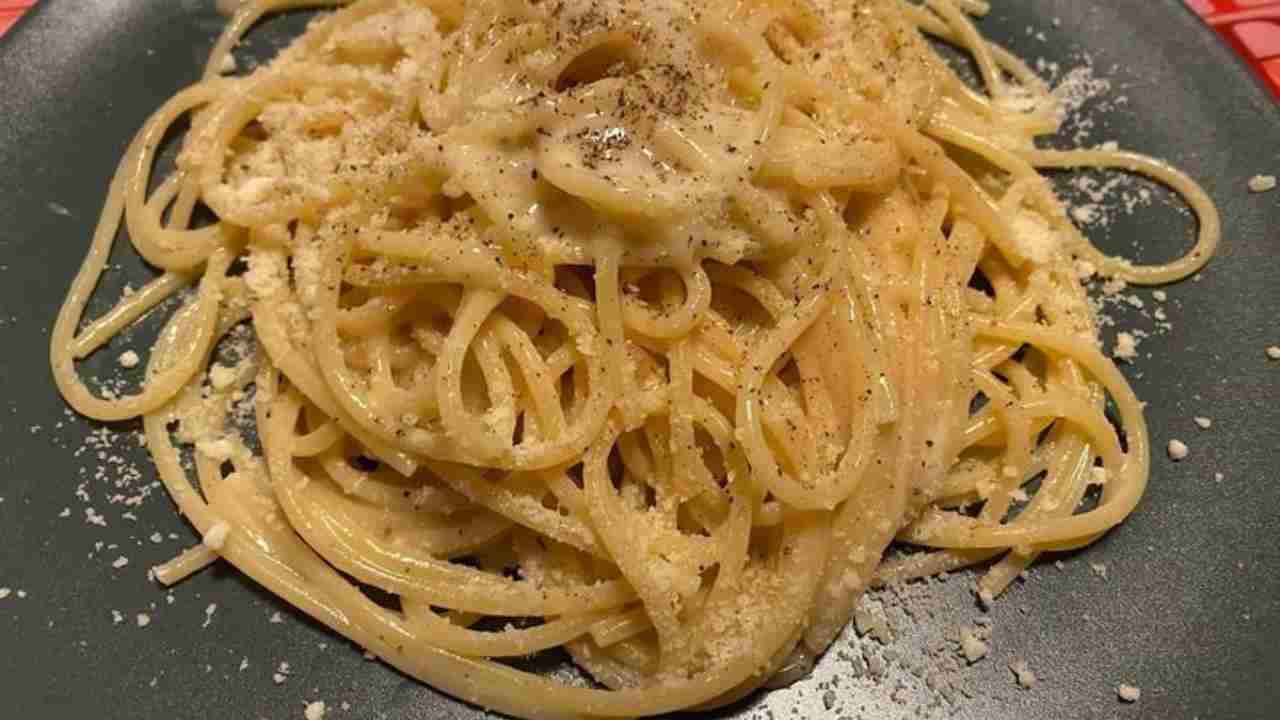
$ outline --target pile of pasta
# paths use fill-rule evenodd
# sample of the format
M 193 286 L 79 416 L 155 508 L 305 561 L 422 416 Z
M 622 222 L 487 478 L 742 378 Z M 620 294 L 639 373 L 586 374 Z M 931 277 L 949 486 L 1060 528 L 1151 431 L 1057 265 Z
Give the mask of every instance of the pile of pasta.
M 256 0 L 239 6 L 213 51 L 204 78 L 163 105 L 134 139 L 111 186 L 101 222 L 52 335 L 52 363 L 60 389 L 77 411 L 105 421 L 141 417 L 160 478 L 205 542 L 157 571 L 173 583 L 219 558 L 397 668 L 459 698 L 520 717 L 638 716 L 727 704 L 764 684 L 802 677 L 842 629 L 866 588 L 986 563 L 979 594 L 994 598 L 1041 553 L 1088 545 L 1134 509 L 1148 480 L 1149 446 L 1140 403 L 1100 347 L 1082 279 L 1094 273 L 1150 284 L 1179 279 L 1206 263 L 1220 232 L 1212 202 L 1178 170 L 1131 152 L 1038 150 L 1063 119 L 1050 92 L 1019 59 L 980 37 L 969 16 L 986 8 L 975 0 L 753 0 L 701 3 L 690 0 Z M 1110 167 L 1146 174 L 1182 192 L 1200 217 L 1199 243 L 1173 264 L 1143 268 L 1101 254 L 1074 228 L 1041 168 Z M 182 298 L 150 352 L 137 395 L 101 398 L 77 377 L 75 364 L 172 296 Z M 271 63 L 239 76 L 223 75 L 238 40 L 270 12 L 334 4 Z M 81 322 L 121 223 L 138 254 L 164 272 L 99 319 Z M 522 672 L 502 660 L 562 647 L 595 683 L 589 687 Z M 936 53 L 925 34 L 969 52 L 986 88 L 970 88 Z M 176 169 L 153 180 L 156 153 L 167 130 L 190 120 Z M 218 360 L 223 339 L 251 326 L 254 345 L 236 361 Z M 261 450 L 233 421 L 251 407 Z M 1124 439 L 1105 413 L 1113 401 Z M 916 551 L 885 555 L 894 540 Z M 193 223 L 203 206 L 217 221 Z

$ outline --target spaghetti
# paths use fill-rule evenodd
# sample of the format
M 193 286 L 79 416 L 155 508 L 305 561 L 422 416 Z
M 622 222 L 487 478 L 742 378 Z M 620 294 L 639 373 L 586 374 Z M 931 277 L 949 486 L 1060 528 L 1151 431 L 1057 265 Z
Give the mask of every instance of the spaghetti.
M 1143 284 L 1178 280 L 1207 263 L 1221 232 L 1215 206 L 1192 180 L 1161 162 L 1123 151 L 1037 149 L 1061 121 L 1049 91 L 1018 58 L 981 38 L 967 15 L 986 11 L 978 0 L 754 0 L 720 3 L 565 0 L 257 0 L 240 4 L 211 54 L 203 80 L 175 95 L 148 120 L 121 160 L 87 256 L 55 324 L 50 355 L 59 390 L 78 411 L 103 421 L 139 417 L 163 484 L 206 542 L 157 571 L 172 584 L 221 556 L 289 602 L 411 675 L 469 702 L 521 717 L 634 716 L 716 706 L 803 674 L 839 633 L 865 588 L 989 562 L 979 592 L 994 598 L 1043 551 L 1083 547 L 1123 520 L 1143 495 L 1150 450 L 1140 402 L 1103 354 L 1081 278 L 1094 272 Z M 1139 172 L 1180 191 L 1200 218 L 1200 240 L 1181 260 L 1145 268 L 1102 255 L 1074 228 L 1039 169 L 1084 166 Z M 74 365 L 161 302 L 187 293 L 151 349 L 143 387 L 130 397 L 96 397 L 77 376 Z M 243 77 L 221 77 L 232 48 L 265 14 L 299 7 L 335 5 L 269 65 Z M 165 272 L 96 321 L 82 319 L 122 222 L 138 254 Z M 599 686 L 586 689 L 523 672 L 500 660 L 562 646 Z M 973 91 L 930 48 L 925 33 L 969 52 L 987 90 Z M 163 134 L 182 117 L 191 121 L 175 171 L 153 184 L 152 168 Z M 231 366 L 213 360 L 220 341 L 247 323 L 257 350 Z M 228 421 L 252 396 L 261 454 Z M 931 551 L 884 556 L 894 539 Z M 1124 440 L 1104 413 L 1108 397 L 1117 407 Z M 1102 482 L 1096 506 L 1081 507 L 1089 487 Z M 192 222 L 201 205 L 217 216 L 211 225 Z M 395 598 L 374 603 L 367 586 Z

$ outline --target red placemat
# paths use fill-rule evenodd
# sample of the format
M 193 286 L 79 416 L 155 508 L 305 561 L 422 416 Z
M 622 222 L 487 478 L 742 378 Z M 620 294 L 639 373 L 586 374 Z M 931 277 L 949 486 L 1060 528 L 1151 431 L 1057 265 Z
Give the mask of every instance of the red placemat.
M 1208 22 L 1260 75 L 1276 95 L 1280 97 L 1280 0 L 1187 0 L 1188 4 Z
M 36 0 L 0 0 L 0 35 L 3 35 L 18 19 L 24 12 L 35 4 Z

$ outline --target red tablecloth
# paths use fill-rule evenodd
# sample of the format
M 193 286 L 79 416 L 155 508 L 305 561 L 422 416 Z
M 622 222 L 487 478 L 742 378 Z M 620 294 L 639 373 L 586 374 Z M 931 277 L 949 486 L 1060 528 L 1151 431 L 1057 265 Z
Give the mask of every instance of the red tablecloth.
M 1270 86 L 1273 92 L 1280 96 L 1280 0 L 1187 0 L 1188 4 L 1211 24 L 1259 74 Z
M 4 34 L 17 20 L 26 10 L 35 4 L 36 0 L 0 0 L 0 35 Z

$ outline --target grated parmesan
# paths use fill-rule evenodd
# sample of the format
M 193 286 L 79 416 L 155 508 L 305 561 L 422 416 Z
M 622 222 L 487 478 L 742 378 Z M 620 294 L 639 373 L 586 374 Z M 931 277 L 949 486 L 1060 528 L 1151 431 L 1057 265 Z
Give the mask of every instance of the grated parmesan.
M 1035 674 L 1029 668 L 1026 662 L 1020 659 L 1015 659 L 1009 663 L 1009 668 L 1013 672 L 1017 685 L 1024 689 L 1030 689 L 1034 687 L 1038 680 Z
M 1121 684 L 1115 689 L 1120 700 L 1127 703 L 1135 703 L 1140 699 L 1141 691 L 1138 687 L 1126 684 Z
M 215 364 L 211 366 L 208 374 L 210 382 L 214 389 L 219 391 L 224 390 L 232 385 L 236 379 L 236 373 L 235 369 L 221 364 Z
M 1119 359 L 1127 361 L 1131 361 L 1137 357 L 1137 339 L 1132 333 L 1126 332 L 1121 332 L 1117 334 L 1115 349 L 1113 351 L 1113 356 Z
M 961 630 L 960 639 L 961 652 L 969 664 L 973 664 L 985 658 L 989 652 L 989 646 L 977 637 L 971 628 L 965 628 Z
M 1259 174 L 1252 177 L 1248 182 L 1248 187 L 1251 192 L 1256 193 L 1261 193 L 1268 192 L 1276 188 L 1277 184 L 1277 178 L 1273 175 L 1263 175 Z
M 1180 461 L 1186 458 L 1189 453 L 1189 449 L 1187 445 L 1178 439 L 1174 439 L 1169 441 L 1167 448 L 1168 456 L 1175 461 Z
M 1019 251 L 1029 259 L 1038 264 L 1048 263 L 1057 253 L 1060 244 L 1057 234 L 1045 219 L 1037 213 L 1024 210 L 1016 213 L 1011 223 L 1012 234 Z

